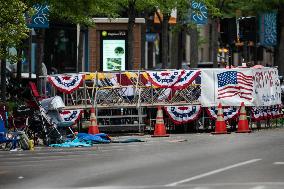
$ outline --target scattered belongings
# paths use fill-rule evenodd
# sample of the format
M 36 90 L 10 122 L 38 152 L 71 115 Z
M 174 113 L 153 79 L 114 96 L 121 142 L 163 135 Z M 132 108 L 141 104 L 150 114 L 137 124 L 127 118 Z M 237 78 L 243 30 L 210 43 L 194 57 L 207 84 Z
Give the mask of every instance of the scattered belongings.
M 187 142 L 189 140 L 185 139 L 177 139 L 173 140 L 168 141 L 174 143 L 183 142 Z
M 73 139 L 67 139 L 67 141 L 63 143 L 59 144 L 51 144 L 50 147 L 90 147 L 94 144 L 109 143 L 111 142 L 111 139 L 107 135 L 103 133 L 95 134 L 95 135 L 84 133 L 78 133 L 76 137 Z
M 130 139 L 122 140 L 112 140 L 112 143 L 126 143 L 139 142 L 146 142 L 144 141 L 139 139 L 135 139 L 131 138 Z
M 131 138 L 124 140 L 111 140 L 111 139 L 107 134 L 101 133 L 93 135 L 93 134 L 82 133 L 78 133 L 74 139 L 67 139 L 66 142 L 59 144 L 51 144 L 50 147 L 90 147 L 94 144 L 99 144 L 118 143 L 122 143 L 141 142 L 146 142 L 139 139 L 135 139 Z

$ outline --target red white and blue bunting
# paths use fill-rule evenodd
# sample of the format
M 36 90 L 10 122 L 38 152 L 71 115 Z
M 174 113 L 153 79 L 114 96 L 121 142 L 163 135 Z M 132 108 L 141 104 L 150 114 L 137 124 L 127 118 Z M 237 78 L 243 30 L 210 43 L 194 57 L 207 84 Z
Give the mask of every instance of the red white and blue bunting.
M 149 77 L 149 81 L 156 87 L 163 88 L 167 88 L 182 89 L 186 88 L 200 75 L 200 71 L 198 70 L 176 70 L 174 71 L 167 71 L 151 72 L 147 72 L 147 73 Z
M 223 113 L 225 122 L 226 121 L 232 119 L 239 115 L 240 107 L 228 107 L 226 108 L 227 107 L 223 108 Z M 216 107 L 210 107 L 206 108 L 207 113 L 211 118 L 212 119 L 217 119 L 218 108 Z
M 147 72 L 147 73 L 149 77 L 150 82 L 155 86 L 161 88 L 169 88 L 174 86 L 174 84 L 178 82 L 184 73 L 184 70 L 177 70 L 173 71 L 160 71 L 156 72 L 152 71 Z
M 78 89 L 82 84 L 84 79 L 84 75 L 82 74 L 79 74 L 75 75 L 62 75 L 48 76 L 48 81 L 58 90 L 64 93 L 69 94 Z
M 270 106 L 252 107 L 251 110 L 251 117 L 253 121 L 258 121 L 262 120 L 278 118 L 283 116 L 281 105 L 276 105 L 274 106 Z
M 81 109 L 78 109 L 74 110 L 65 110 L 60 112 L 60 115 L 63 120 L 64 121 L 68 122 L 72 122 L 76 123 L 80 117 L 83 111 Z
M 198 105 L 196 106 L 168 106 L 164 107 L 164 108 L 166 112 L 174 123 L 177 124 L 181 124 L 196 120 L 199 116 L 201 112 L 202 109 L 200 105 L 199 107 Z
M 177 89 L 184 89 L 188 87 L 189 85 L 193 83 L 198 76 L 200 76 L 200 72 L 201 73 L 199 70 L 185 70 L 185 71 L 182 75 L 180 79 L 177 83 L 174 84 L 174 88 Z

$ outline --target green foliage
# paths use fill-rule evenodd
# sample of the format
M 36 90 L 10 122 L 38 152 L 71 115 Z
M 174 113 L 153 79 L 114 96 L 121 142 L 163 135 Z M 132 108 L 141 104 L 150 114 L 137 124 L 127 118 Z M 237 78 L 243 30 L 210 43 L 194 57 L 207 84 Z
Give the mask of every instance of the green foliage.
M 251 16 L 259 14 L 257 13 L 265 12 L 273 10 L 278 10 L 281 5 L 283 6 L 284 2 L 284 0 L 232 0 L 226 3 L 226 8 L 224 12 L 224 15 L 229 17 L 236 16 L 236 10 L 242 11 L 241 12 L 241 16 Z
M 24 14 L 26 10 L 28 10 L 27 6 L 21 1 L 19 0 L 6 0 L 0 3 L 0 46 L 1 44 L 0 53 L 0 59 L 10 57 L 8 53 L 7 55 L 6 49 L 9 47 L 14 47 L 20 44 L 22 40 L 28 37 L 27 33 L 28 31 L 25 20 Z
M 117 4 L 111 1 L 99 0 L 71 0 L 73 1 L 65 0 L 60 0 L 62 1 L 54 0 L 49 0 L 50 10 L 50 18 L 52 19 L 61 20 L 65 22 L 67 22 L 84 25 L 93 25 L 93 23 L 92 18 L 98 16 L 103 17 L 101 16 L 108 17 L 114 17 L 118 16 L 117 11 Z

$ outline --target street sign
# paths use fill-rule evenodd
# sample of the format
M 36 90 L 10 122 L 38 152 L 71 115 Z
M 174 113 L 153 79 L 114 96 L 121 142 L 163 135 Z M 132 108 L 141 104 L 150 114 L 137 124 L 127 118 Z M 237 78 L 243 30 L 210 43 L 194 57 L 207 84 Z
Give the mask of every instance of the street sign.
M 205 4 L 201 3 L 202 2 L 192 1 L 192 8 L 191 19 L 193 23 L 202 25 L 203 24 L 207 24 L 208 18 L 208 10 Z
M 48 28 L 49 26 L 49 18 L 48 20 L 49 12 L 49 6 L 46 4 L 35 4 L 33 7 L 35 10 L 36 11 L 34 15 L 31 17 L 28 15 L 26 15 L 26 20 L 28 28 Z
M 277 13 L 275 12 L 271 12 L 269 13 L 265 13 L 260 15 L 259 18 L 259 30 L 260 40 L 260 44 L 264 46 L 273 46 L 277 45 Z

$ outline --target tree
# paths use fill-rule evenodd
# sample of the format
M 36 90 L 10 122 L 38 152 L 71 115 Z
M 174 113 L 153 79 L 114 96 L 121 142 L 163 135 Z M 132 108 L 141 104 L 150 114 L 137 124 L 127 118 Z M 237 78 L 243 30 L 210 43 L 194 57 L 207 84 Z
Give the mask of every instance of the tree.
M 211 57 L 210 57 L 213 63 L 213 67 L 216 68 L 218 67 L 217 57 L 218 51 L 218 40 L 220 36 L 219 35 L 218 29 L 218 25 L 220 21 L 220 17 L 222 16 L 222 12 L 223 12 L 226 1 L 229 1 L 227 0 L 206 0 L 205 3 L 209 10 L 212 22 L 211 24 L 212 28 L 211 41 L 210 40 L 211 46 Z
M 168 41 L 169 33 L 169 20 L 171 16 L 172 11 L 177 8 L 178 4 L 182 2 L 184 0 L 156 0 L 155 3 L 157 8 L 156 13 L 158 17 L 161 24 L 161 38 L 162 48 L 161 52 L 162 60 L 162 68 L 166 68 L 169 67 L 168 62 L 169 62 L 168 58 L 169 52 L 169 39 Z
M 154 6 L 154 0 L 112 0 L 111 3 L 107 6 L 110 6 L 114 11 L 116 15 L 111 15 L 115 17 L 120 17 L 124 12 L 127 14 L 128 18 L 128 25 L 127 29 L 128 37 L 128 45 L 127 43 L 128 49 L 127 48 L 128 53 L 128 60 L 127 58 L 128 65 L 128 69 L 131 70 L 133 69 L 134 61 L 133 43 L 134 39 L 134 35 L 133 31 L 135 23 L 135 18 L 140 15 L 144 12 L 150 7 Z
M 228 12 L 234 12 L 238 9 L 242 11 L 244 17 L 245 16 L 256 16 L 260 13 L 272 11 L 277 11 L 278 13 L 278 38 L 277 43 L 278 43 L 275 48 L 275 66 L 278 66 L 279 74 L 280 75 L 284 75 L 284 23 L 284 19 L 283 21 L 284 13 L 284 0 L 272 0 L 268 1 L 256 0 L 234 0 L 233 1 L 229 1 L 226 5 Z
M 5 101 L 6 99 L 5 95 L 6 91 L 5 87 L 6 73 L 5 74 L 6 66 L 6 59 L 10 61 L 17 62 L 17 57 L 9 55 L 7 48 L 12 47 L 16 48 L 23 45 L 24 41 L 28 36 L 27 34 L 29 30 L 26 25 L 25 16 L 24 16 L 27 12 L 31 17 L 34 11 L 33 6 L 34 4 L 46 2 L 50 7 L 50 19 L 60 19 L 69 22 L 77 24 L 88 25 L 93 25 L 92 17 L 97 14 L 109 15 L 113 15 L 113 10 L 110 5 L 109 1 L 97 0 L 78 0 L 68 1 L 46 0 L 6 0 L 0 4 L 0 44 L 1 73 L 1 99 Z M 37 76 L 39 75 L 39 71 L 41 68 L 41 64 L 43 57 L 43 42 L 42 39 L 39 43 L 38 58 L 38 64 L 36 65 L 37 69 Z M 18 55 L 18 60 L 19 65 L 16 67 L 20 67 L 21 62 L 19 59 L 21 56 L 21 50 L 19 50 Z M 44 33 L 44 29 L 39 29 L 39 34 L 43 36 L 40 37 L 43 38 Z
M 27 38 L 27 33 L 28 31 L 26 25 L 24 14 L 27 10 L 27 6 L 23 2 L 19 0 L 7 0 L 0 3 L 0 49 L 1 71 L 1 100 L 6 102 L 6 60 L 9 60 L 15 62 L 16 58 L 15 56 L 10 55 L 7 49 L 11 47 L 15 47 L 19 45 L 23 39 Z

